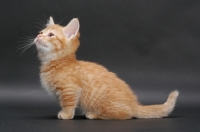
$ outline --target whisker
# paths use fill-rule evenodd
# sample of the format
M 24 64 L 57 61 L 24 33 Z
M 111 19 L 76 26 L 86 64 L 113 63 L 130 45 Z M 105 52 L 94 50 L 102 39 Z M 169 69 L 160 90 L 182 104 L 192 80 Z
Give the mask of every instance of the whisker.
M 32 43 L 28 44 L 24 44 L 17 46 L 19 47 L 18 50 L 25 48 L 26 48 L 33 45 Z
M 45 24 L 44 21 L 40 20 L 42 19 L 36 18 L 40 23 L 44 25 Z
M 46 26 L 38 22 L 33 22 L 38 25 L 32 27 L 38 27 L 36 28 L 42 29 Z
M 69 18 L 67 17 L 62 18 L 61 20 L 59 20 L 58 24 L 61 25 L 65 19 Z
M 28 31 L 25 31 L 30 35 L 23 35 L 25 36 L 21 38 L 33 38 L 37 37 Z
M 27 45 L 25 44 L 32 42 L 29 40 L 21 40 L 16 43 L 24 43 L 22 44 L 20 45 Z
M 22 49 L 21 54 L 21 55 L 35 43 L 33 42 L 21 48 Z
M 30 39 L 35 38 L 35 35 L 31 34 L 31 33 L 27 31 L 27 33 L 29 33 L 29 35 L 26 34 L 25 36 L 25 34 L 19 38 L 21 39 L 32 38 Z
M 27 36 L 26 37 L 22 37 L 19 39 L 27 40 L 35 38 L 31 36 Z
M 30 35 L 26 36 L 24 35 L 25 36 L 21 38 L 19 42 L 18 40 L 18 43 L 23 43 L 19 45 L 17 47 L 17 51 L 20 51 L 20 55 L 24 54 L 23 53 L 34 45 L 34 40 L 36 36 L 29 32 L 29 31 L 25 31 Z M 33 27 L 39 28 L 37 29 L 41 30 L 46 27 L 46 24 L 42 19 L 36 18 L 37 20 L 38 21 L 34 23 L 38 25 L 34 26 Z M 37 52 L 37 48 L 35 48 L 33 53 Z M 47 19 L 45 15 L 43 14 L 45 19 Z
M 31 41 L 35 39 L 32 37 L 25 37 L 27 38 L 21 37 L 20 39 L 24 41 L 28 40 L 29 41 L 30 40 Z
M 32 53 L 36 53 L 38 50 L 39 49 L 35 48 Z
M 44 29 L 43 28 L 42 26 L 31 26 L 40 30 Z
M 17 42 L 20 43 L 24 43 L 21 45 L 27 45 L 25 44 L 30 43 L 34 41 L 34 38 L 31 37 L 27 38 L 29 37 L 25 38 L 21 38 L 21 40 Z
M 32 43 L 26 44 L 28 45 L 23 45 L 19 46 L 17 50 L 21 50 L 21 48 L 23 52 L 24 49 L 27 49 L 31 47 L 34 43 L 33 41 Z
M 44 13 L 43 14 L 43 15 L 46 21 L 48 20 L 48 19 Z
M 19 54 L 21 55 L 28 49 L 33 45 L 34 45 L 34 41 L 35 37 L 33 37 L 34 35 L 29 32 L 27 32 L 31 35 L 29 36 L 22 37 L 20 41 L 17 42 L 19 43 L 23 43 L 17 46 L 17 51 L 18 51 L 22 52 Z
M 39 18 L 35 18 L 40 22 L 34 22 L 39 25 L 43 28 L 46 26 L 46 23 L 40 19 Z

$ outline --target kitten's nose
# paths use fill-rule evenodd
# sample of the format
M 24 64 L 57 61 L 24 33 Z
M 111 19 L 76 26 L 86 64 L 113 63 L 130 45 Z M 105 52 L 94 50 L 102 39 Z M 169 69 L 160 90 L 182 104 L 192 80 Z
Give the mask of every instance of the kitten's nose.
M 36 37 L 36 41 L 40 41 L 42 36 L 43 35 L 39 35 Z
M 36 36 L 39 38 L 43 36 L 41 35 Z

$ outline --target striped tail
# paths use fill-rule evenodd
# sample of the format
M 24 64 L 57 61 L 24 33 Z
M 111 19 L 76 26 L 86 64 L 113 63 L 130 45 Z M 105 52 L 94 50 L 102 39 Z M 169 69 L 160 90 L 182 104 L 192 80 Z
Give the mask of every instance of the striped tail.
M 178 91 L 174 91 L 172 92 L 171 92 L 167 100 L 164 104 L 158 105 L 148 105 L 146 106 L 138 105 L 136 109 L 136 113 L 135 113 L 134 117 L 139 118 L 160 118 L 168 116 L 173 110 L 175 106 L 176 100 L 179 94 L 179 92 Z

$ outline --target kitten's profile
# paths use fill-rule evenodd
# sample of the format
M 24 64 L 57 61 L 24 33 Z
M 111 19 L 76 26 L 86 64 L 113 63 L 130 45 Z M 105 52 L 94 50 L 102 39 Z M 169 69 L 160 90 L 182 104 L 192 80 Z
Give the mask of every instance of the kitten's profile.
M 168 116 L 174 108 L 177 97 L 179 93 L 176 91 L 172 92 L 165 103 L 160 105 L 154 105 L 144 106 L 139 103 L 136 96 L 129 86 L 123 81 L 117 77 L 114 73 L 110 72 L 104 67 L 94 63 L 83 61 L 76 60 L 76 56 L 75 53 L 79 46 L 79 22 L 76 18 L 71 20 L 67 26 L 63 27 L 54 23 L 54 22 L 51 16 L 44 30 L 42 30 L 35 39 L 34 42 L 38 50 L 38 55 L 41 62 L 41 73 L 40 71 L 41 82 L 44 88 L 49 92 L 55 95 L 59 99 L 60 105 L 62 109 L 58 114 L 58 119 L 70 119 L 74 118 L 75 108 L 79 106 L 88 119 L 130 119 L 134 117 L 139 118 L 160 118 Z

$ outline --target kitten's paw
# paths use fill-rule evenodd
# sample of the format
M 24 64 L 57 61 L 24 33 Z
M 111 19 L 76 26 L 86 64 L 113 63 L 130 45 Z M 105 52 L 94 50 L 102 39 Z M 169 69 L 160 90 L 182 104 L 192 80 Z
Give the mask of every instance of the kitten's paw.
M 74 115 L 75 114 L 69 114 L 64 111 L 61 111 L 59 112 L 57 117 L 59 118 L 57 119 L 73 119 Z
M 97 119 L 97 115 L 93 114 L 88 112 L 87 114 L 86 112 L 86 118 L 91 119 Z

